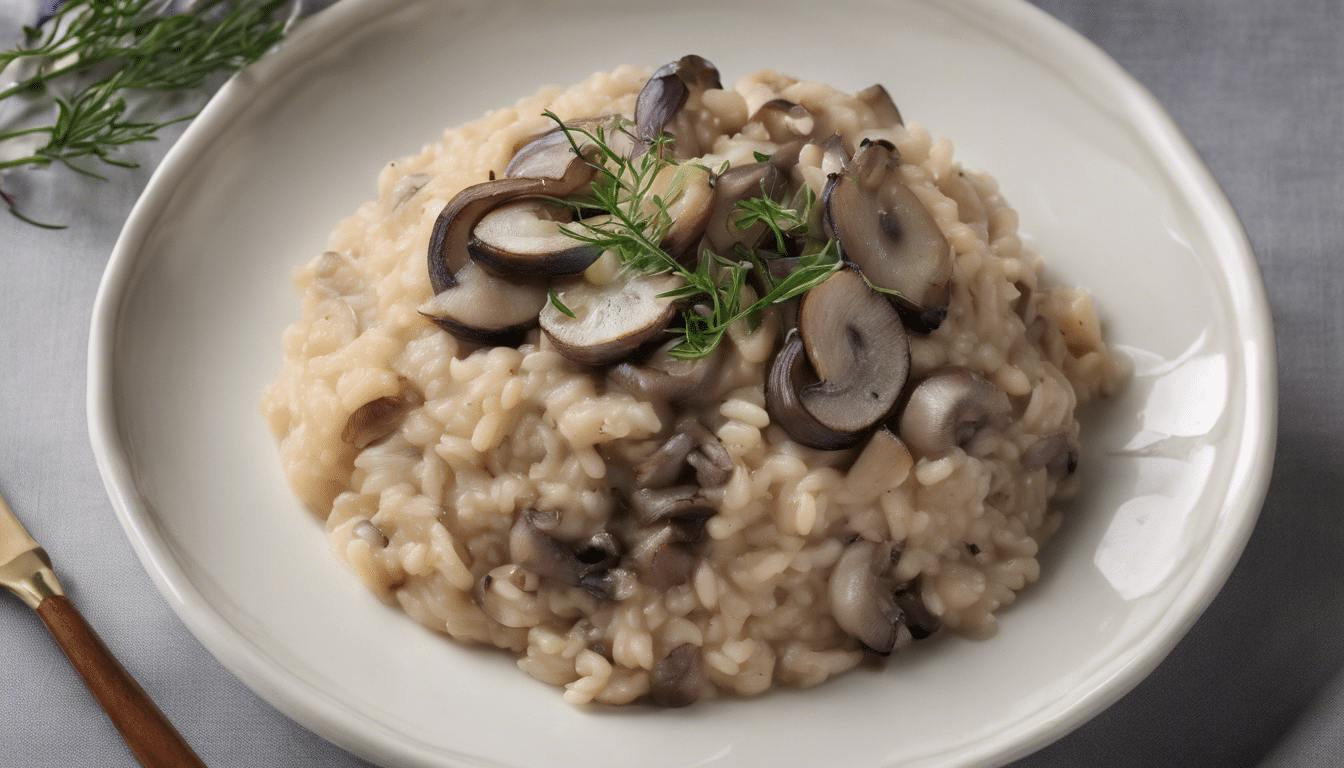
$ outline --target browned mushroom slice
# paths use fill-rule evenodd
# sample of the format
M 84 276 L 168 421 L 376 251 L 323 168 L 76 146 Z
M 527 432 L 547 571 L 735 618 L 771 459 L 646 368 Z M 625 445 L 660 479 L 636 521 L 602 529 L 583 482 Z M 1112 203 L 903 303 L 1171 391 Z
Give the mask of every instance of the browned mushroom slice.
M 544 283 L 512 281 L 489 274 L 472 260 L 456 272 L 452 288 L 436 295 L 419 307 L 419 312 L 444 330 L 463 340 L 476 344 L 516 346 L 522 342 L 527 332 L 537 326 L 539 314 L 546 305 L 548 290 Z
M 342 440 L 360 450 L 385 437 L 394 431 L 408 412 L 422 403 L 423 399 L 415 390 L 407 390 L 397 395 L 380 397 L 366 403 L 351 413 L 342 431 Z
M 1049 478 L 1059 480 L 1071 474 L 1076 470 L 1079 458 L 1079 450 L 1070 442 L 1067 432 L 1060 431 L 1040 438 L 1021 453 L 1021 461 L 1023 468 L 1028 470 L 1045 469 Z
M 691 435 L 681 431 L 677 431 L 647 459 L 635 466 L 635 485 L 640 488 L 660 489 L 672 486 L 680 480 L 686 468 L 686 459 L 695 446 L 695 442 Z
M 614 152 L 625 155 L 633 146 L 633 139 L 622 127 L 626 120 L 618 115 L 606 115 L 566 121 L 563 128 L 558 126 L 527 143 L 517 150 L 503 174 L 507 178 L 561 178 L 567 172 L 569 165 L 577 156 L 574 151 L 575 144 L 586 156 L 595 145 L 589 135 L 601 139 Z
M 653 585 L 656 589 L 664 591 L 688 582 L 692 576 L 699 559 L 689 544 L 672 541 L 666 541 L 657 547 L 651 559 L 650 570 Z
M 641 525 L 652 525 L 668 521 L 707 520 L 718 512 L 703 495 L 700 488 L 688 485 L 662 489 L 638 489 L 630 495 L 630 509 L 635 513 L 636 519 Z
M 748 120 L 748 124 L 757 123 L 764 128 L 770 141 L 779 144 L 783 144 L 800 139 L 810 139 L 817 127 L 817 120 L 806 107 L 785 99 L 773 99 L 762 104 Z
M 904 622 L 915 641 L 925 639 L 941 628 L 941 619 L 929 610 L 922 596 L 921 581 L 918 577 L 912 581 L 897 587 L 893 600 L 904 614 Z
M 478 222 L 494 208 L 517 199 L 545 195 L 563 197 L 589 181 L 594 173 L 593 167 L 578 157 L 572 157 L 561 178 L 508 178 L 481 183 L 462 190 L 448 203 L 435 221 L 428 246 L 428 273 L 435 296 L 419 310 L 445 330 L 468 341 L 483 344 L 516 344 L 527 330 L 537 323 L 536 315 L 545 303 L 546 289 L 542 283 L 511 280 L 488 274 L 470 258 L 468 243 Z
M 862 451 L 846 474 L 847 485 L 874 498 L 904 481 L 913 465 L 913 459 L 908 449 L 901 440 L 886 427 L 879 427 L 870 436 Z
M 632 394 L 645 401 L 676 403 L 692 401 L 700 394 L 706 394 L 702 389 L 719 368 L 721 346 L 704 357 L 689 360 L 672 357 L 668 352 L 680 343 L 680 339 L 674 339 L 663 344 L 640 363 L 623 362 L 608 370 L 608 378 L 620 385 Z
M 949 283 L 953 269 L 951 247 L 931 214 L 901 179 L 898 154 L 890 143 L 865 141 L 842 173 L 830 178 L 823 194 L 826 230 L 839 241 L 844 258 L 855 265 L 874 286 L 892 293 L 908 325 L 920 333 L 936 329 L 945 316 L 950 294 Z
M 656 704 L 667 707 L 683 707 L 695 702 L 701 695 L 704 685 L 700 649 L 693 644 L 687 643 L 676 647 L 663 659 L 656 664 L 650 675 L 650 696 Z
M 856 444 L 863 435 L 843 433 L 824 425 L 805 408 L 799 398 L 800 391 L 817 380 L 808 365 L 802 339 L 796 328 L 789 331 L 781 348 L 772 361 L 765 384 L 765 406 L 773 422 L 782 427 L 794 441 L 807 446 L 824 450 L 839 450 Z
M 908 645 L 914 639 L 904 620 L 904 613 L 894 600 L 895 586 L 891 572 L 898 554 L 890 542 L 880 544 L 860 539 L 846 546 L 833 570 L 828 585 L 832 616 L 843 631 L 857 639 L 867 652 L 880 656 L 885 656 Z
M 712 175 L 704 166 L 692 162 L 664 168 L 650 186 L 648 191 L 649 209 L 644 212 L 656 219 L 664 219 L 668 221 L 666 230 L 661 235 L 660 246 L 667 254 L 691 267 L 698 259 L 696 248 L 710 220 L 717 195 Z M 654 199 L 661 201 L 660 209 L 655 207 Z
M 1007 424 L 1011 410 L 1011 404 L 1006 393 L 978 374 L 961 368 L 947 368 L 930 374 L 913 388 L 899 419 L 899 434 L 912 451 L 927 458 L 940 458 L 958 447 L 967 445 L 984 429 L 1000 429 Z
M 635 467 L 635 483 L 638 488 L 660 489 L 671 486 L 681 480 L 689 467 L 695 471 L 700 488 L 717 488 L 729 480 L 734 468 L 731 456 L 716 435 L 693 417 L 685 417 L 678 424 L 671 437 L 647 459 Z
M 565 231 L 573 221 L 571 208 L 536 199 L 525 199 L 498 206 L 482 217 L 473 229 L 467 246 L 470 256 L 492 273 L 502 276 L 569 276 L 581 273 L 601 255 L 603 248 L 579 240 Z
M 716 488 L 728 482 L 734 470 L 734 466 L 731 456 L 719 438 L 698 420 L 687 416 L 678 423 L 678 431 L 688 435 L 695 441 L 695 449 L 688 453 L 686 461 L 696 471 L 696 479 L 701 488 Z
M 706 90 L 722 88 L 718 71 L 707 59 L 694 55 L 687 55 L 658 69 L 651 77 L 637 97 L 635 111 L 636 135 L 643 147 L 636 147 L 636 153 L 649 146 L 665 132 L 672 136 L 674 156 L 681 159 L 702 155 L 693 128 L 683 113 L 683 108 Z
M 874 84 L 855 93 L 855 96 L 869 106 L 873 111 L 881 126 L 888 127 L 904 124 L 899 109 L 886 89 L 880 84 Z
M 845 268 L 804 294 L 799 311 L 798 332 L 817 380 L 796 390 L 797 403 L 819 424 L 836 435 L 845 436 L 841 443 L 850 445 L 892 409 L 909 373 L 909 344 L 899 316 L 888 301 L 868 287 L 861 275 Z M 788 376 L 773 383 L 797 386 Z M 767 381 L 767 408 L 771 385 Z
M 620 360 L 663 331 L 675 314 L 676 307 L 674 299 L 661 295 L 680 287 L 681 279 L 666 275 L 640 277 L 603 286 L 595 286 L 585 281 L 557 292 L 558 301 L 574 315 L 564 314 L 554 303 L 546 303 L 539 314 L 541 327 L 558 351 L 567 358 L 588 365 L 603 365 Z
M 579 587 L 598 597 L 611 600 L 610 582 L 606 578 L 618 557 L 601 551 L 601 546 L 585 548 L 599 550 L 598 556 L 584 557 L 571 546 L 553 537 L 549 532 L 558 520 L 559 516 L 526 509 L 517 518 L 510 532 L 508 543 L 510 559 L 540 577 L 554 579 L 570 586 Z
M 822 144 L 823 155 L 821 166 L 823 172 L 828 176 L 841 173 L 850 161 L 850 155 L 844 144 L 842 137 L 838 134 L 834 134 Z
M 704 233 L 704 243 L 716 253 L 727 256 L 733 253 L 735 245 L 740 244 L 752 251 L 768 231 L 764 224 L 758 223 L 746 228 L 739 227 L 736 220 L 738 202 L 761 198 L 778 199 L 788 191 L 784 176 L 777 167 L 767 161 L 731 167 L 715 180 L 716 197 Z

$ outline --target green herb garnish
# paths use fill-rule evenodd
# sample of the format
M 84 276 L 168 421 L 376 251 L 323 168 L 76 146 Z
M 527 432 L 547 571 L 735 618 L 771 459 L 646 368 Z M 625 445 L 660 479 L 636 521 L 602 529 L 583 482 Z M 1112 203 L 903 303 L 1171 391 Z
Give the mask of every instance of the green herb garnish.
M 15 97 L 35 100 L 29 106 L 39 106 L 46 97 L 56 106 L 55 120 L 46 124 L 0 132 L 0 140 L 43 134 L 47 140 L 30 155 L 0 163 L 0 170 L 23 166 L 45 167 L 58 162 L 84 175 L 105 179 L 79 161 L 93 159 L 111 166 L 130 168 L 137 164 L 117 157 L 114 153 L 125 146 L 154 139 L 159 129 L 191 118 L 191 114 L 163 120 L 137 120 L 132 114 L 125 97 L 132 94 L 181 92 L 199 88 L 211 74 L 235 72 L 253 62 L 282 39 L 285 24 L 274 19 L 286 0 L 209 0 L 196 12 L 162 16 L 154 14 L 157 0 L 69 0 L 40 28 L 25 27 L 25 44 L 0 54 L 0 70 L 15 62 L 29 62 L 32 73 L 0 92 L 0 102 Z M 12 196 L 0 193 L 10 211 L 21 218 Z
M 598 171 L 588 197 L 553 201 L 591 217 L 594 212 L 607 215 L 596 224 L 581 220 L 563 230 L 571 237 L 617 253 L 623 271 L 632 276 L 672 273 L 683 279 L 686 285 L 665 294 L 689 305 L 682 312 L 681 340 L 668 354 L 681 359 L 696 359 L 712 353 L 732 324 L 744 318 L 754 327 L 764 309 L 795 297 L 818 285 L 841 267 L 838 245 L 830 239 L 817 251 L 802 255 L 795 270 L 776 281 L 758 255 L 741 248 L 738 260 L 705 249 L 689 268 L 663 250 L 659 244 L 674 221 L 669 208 L 692 174 L 709 172 L 699 164 L 680 164 L 665 155 L 670 138 L 665 134 L 632 158 L 612 149 L 605 126 L 592 129 L 567 126 L 552 112 L 543 113 L 563 129 L 576 153 L 588 159 Z M 738 202 L 732 221 L 743 230 L 761 223 L 770 230 L 781 253 L 786 250 L 786 235 L 811 236 L 806 227 L 816 197 L 808 191 L 801 212 L 764 196 Z M 744 307 L 743 296 L 751 271 L 756 271 L 768 291 Z M 655 179 L 669 167 L 676 167 L 663 195 L 654 194 Z M 611 130 L 622 132 L 635 142 L 627 121 L 618 121 Z
M 553 306 L 561 313 L 571 318 L 576 318 L 576 314 L 562 302 L 553 287 L 548 294 L 548 299 Z

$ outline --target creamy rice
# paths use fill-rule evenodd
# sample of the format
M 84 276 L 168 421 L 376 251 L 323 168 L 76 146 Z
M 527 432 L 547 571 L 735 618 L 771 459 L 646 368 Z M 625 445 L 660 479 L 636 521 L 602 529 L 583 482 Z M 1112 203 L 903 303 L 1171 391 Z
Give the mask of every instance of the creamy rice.
M 811 687 L 860 663 L 866 651 L 832 616 L 827 584 L 842 552 L 856 538 L 899 545 L 893 580 L 914 583 L 927 610 L 952 630 L 980 637 L 993 634 L 996 612 L 1039 576 L 1037 552 L 1062 522 L 1051 504 L 1076 492 L 1077 476 L 1023 468 L 1022 453 L 1043 437 L 1062 432 L 1077 445 L 1076 406 L 1115 389 L 1122 378 L 1086 292 L 1042 283 L 1042 257 L 1023 246 L 1015 215 L 991 178 L 955 163 L 950 142 L 913 123 L 886 125 L 867 102 L 828 87 L 764 71 L 702 96 L 697 132 L 709 168 L 745 163 L 779 148 L 749 117 L 769 99 L 784 98 L 823 116 L 854 147 L 864 139 L 887 140 L 899 151 L 904 179 L 933 217 L 955 252 L 948 314 L 932 334 L 910 334 L 911 381 L 950 365 L 980 374 L 1009 396 L 1012 420 L 944 456 L 875 467 L 862 448 L 828 451 L 802 447 L 770 420 L 761 383 L 782 338 L 781 310 L 772 310 L 754 332 L 741 323 L 729 332 L 719 369 L 696 413 L 728 451 L 734 467 L 726 484 L 702 491 L 714 508 L 686 582 L 659 590 L 647 573 L 649 531 L 627 520 L 618 486 L 665 441 L 676 420 L 666 403 L 642 402 L 595 369 L 569 361 L 536 329 L 516 348 L 466 345 L 417 312 L 432 294 L 424 260 L 435 219 L 459 190 L 501 174 L 519 145 L 553 127 L 544 109 L 567 119 L 615 113 L 630 115 L 650 71 L 625 65 L 567 89 L 552 87 L 445 134 L 418 154 L 387 164 L 377 180 L 378 195 L 337 226 L 324 253 L 294 273 L 304 316 L 283 334 L 284 370 L 264 394 L 262 409 L 279 441 L 283 469 L 300 500 L 325 520 L 332 549 L 378 597 L 455 640 L 508 648 L 524 672 L 564 689 L 567 702 L 623 704 L 648 696 L 654 671 L 672 650 L 690 643 L 703 677 L 700 695 L 758 694 L 775 685 Z M 559 516 L 549 535 L 576 546 L 607 530 L 623 542 L 624 555 L 607 597 L 538 576 L 510 559 L 510 532 L 526 509 Z M 369 442 L 345 431 L 352 414 L 381 397 L 403 419 Z M 825 181 L 820 152 L 803 151 L 800 172 L 819 194 Z

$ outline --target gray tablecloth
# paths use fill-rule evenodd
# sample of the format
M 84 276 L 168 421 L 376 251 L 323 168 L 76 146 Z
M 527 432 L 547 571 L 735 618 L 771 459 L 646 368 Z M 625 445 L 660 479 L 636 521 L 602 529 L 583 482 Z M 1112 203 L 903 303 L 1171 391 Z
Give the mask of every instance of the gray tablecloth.
M 1337 0 L 1037 0 L 1039 5 L 1102 47 L 1159 97 L 1210 165 L 1246 224 L 1268 286 L 1279 344 L 1281 417 L 1275 474 L 1257 530 L 1225 589 L 1166 661 L 1129 695 L 1077 731 L 1017 764 L 1021 768 L 1068 766 L 1324 766 L 1344 764 L 1344 522 L 1342 440 L 1344 436 L 1344 313 L 1340 313 L 1344 217 L 1344 5 Z M 38 230 L 0 212 L 0 489 L 52 555 L 67 590 L 105 640 L 210 766 L 367 766 L 291 722 L 251 693 L 209 656 L 169 610 L 129 547 L 103 491 L 86 434 L 84 374 L 89 317 L 95 290 L 119 228 L 169 141 L 136 150 L 145 166 L 100 185 L 57 171 L 40 179 L 6 176 L 3 189 L 24 194 L 30 209 L 73 224 L 63 231 Z M 123 766 L 134 761 L 32 612 L 15 599 L 0 598 L 0 766 Z M 0 0 L 0 48 L 16 31 Z

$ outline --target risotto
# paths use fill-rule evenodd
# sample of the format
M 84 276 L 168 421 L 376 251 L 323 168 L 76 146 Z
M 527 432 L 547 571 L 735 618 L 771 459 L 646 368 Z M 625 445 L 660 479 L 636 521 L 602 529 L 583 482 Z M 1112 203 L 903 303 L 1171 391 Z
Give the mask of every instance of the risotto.
M 950 143 L 905 120 L 881 85 L 852 94 L 767 71 L 724 89 L 712 64 L 690 55 L 653 72 L 625 65 L 566 89 L 555 86 L 444 134 L 419 154 L 389 163 L 378 177 L 377 196 L 335 227 L 327 251 L 294 273 L 303 317 L 283 334 L 284 368 L 262 399 L 288 481 L 304 504 L 325 520 L 331 548 L 378 597 L 455 640 L 507 648 L 525 673 L 563 689 L 567 702 L 687 704 L 711 696 L 760 694 L 775 685 L 806 687 L 943 630 L 988 637 L 998 611 L 1039 576 L 1038 551 L 1062 522 L 1052 505 L 1077 490 L 1078 404 L 1111 393 L 1124 379 L 1086 292 L 1042 281 L 1042 261 L 1017 235 L 1017 218 L 990 177 L 956 164 Z

